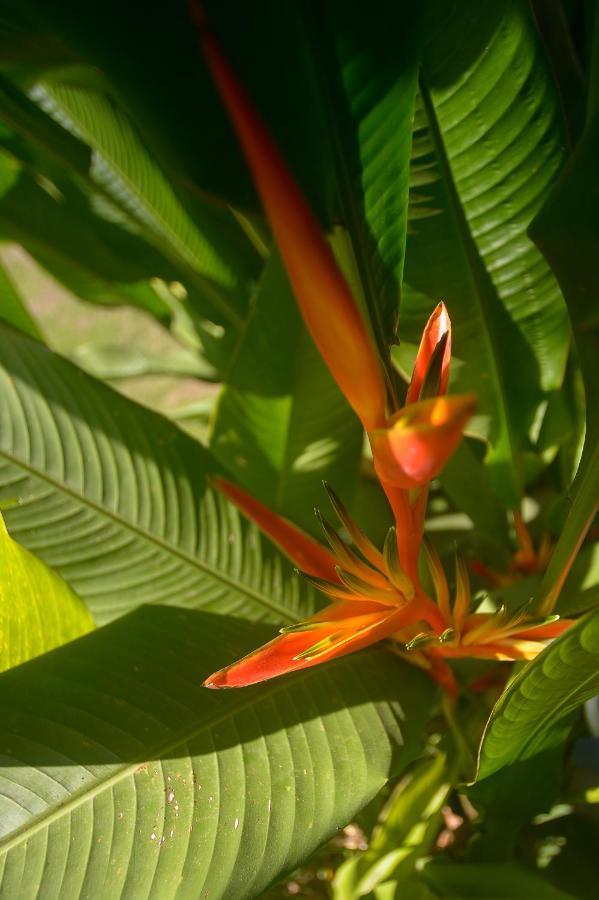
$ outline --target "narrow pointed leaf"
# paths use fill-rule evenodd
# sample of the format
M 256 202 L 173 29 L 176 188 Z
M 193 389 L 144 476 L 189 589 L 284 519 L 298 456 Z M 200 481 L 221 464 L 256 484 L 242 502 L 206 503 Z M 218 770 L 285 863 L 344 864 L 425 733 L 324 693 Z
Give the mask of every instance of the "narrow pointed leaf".
M 16 288 L 1 262 L 0 263 L 0 318 L 9 324 L 36 339 L 41 339 L 41 334 Z
M 198 199 L 193 202 L 188 198 L 186 206 L 144 144 L 127 116 L 113 98 L 89 87 L 73 85 L 51 77 L 33 87 L 32 95 L 41 107 L 93 149 L 92 163 L 87 176 L 92 186 L 105 192 L 127 212 L 143 231 L 145 236 L 179 267 L 183 278 L 200 294 L 202 311 L 230 324 L 237 323 L 247 304 L 247 284 L 256 272 L 257 256 L 230 211 L 218 208 Z

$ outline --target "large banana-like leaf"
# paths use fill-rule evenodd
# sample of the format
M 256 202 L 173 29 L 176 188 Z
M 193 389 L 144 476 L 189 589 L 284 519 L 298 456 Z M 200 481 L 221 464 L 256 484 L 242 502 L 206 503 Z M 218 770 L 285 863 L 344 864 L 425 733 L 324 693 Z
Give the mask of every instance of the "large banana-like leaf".
M 241 522 L 235 511 L 208 487 L 205 474 L 217 465 L 199 445 L 170 422 L 124 398 L 18 332 L 0 324 L 0 497 L 19 502 L 5 513 L 13 537 L 58 571 L 87 603 L 99 623 L 147 602 L 156 602 L 211 609 L 274 622 L 290 621 L 313 610 L 314 594 L 292 575 L 291 566 L 253 529 Z
M 84 604 L 73 592 L 68 585 L 38 559 L 11 539 L 0 513 L 0 569 L 2 576 L 0 587 L 0 671 L 23 662 L 68 641 L 78 637 L 93 629 L 94 623 Z
M 455 329 L 455 353 L 466 364 L 460 369 L 459 388 L 476 390 L 483 420 L 477 424 L 490 440 L 488 460 L 496 489 L 508 505 L 517 505 L 521 484 L 519 456 L 541 391 L 558 387 L 562 380 L 568 344 L 567 319 L 564 303 L 553 275 L 525 232 L 564 160 L 564 138 L 557 95 L 536 32 L 529 5 L 523 0 L 510 0 L 499 5 L 491 0 L 469 0 L 459 3 L 432 3 L 415 125 L 410 216 L 402 312 L 403 336 L 415 339 L 434 297 L 442 296 L 448 304 Z
M 29 900 L 39 896 L 113 898 L 256 898 L 276 878 L 293 868 L 375 796 L 390 775 L 399 771 L 418 753 L 435 691 L 424 674 L 381 650 L 373 650 L 293 676 L 237 691 L 211 692 L 201 687 L 201 677 L 264 639 L 264 628 L 221 616 L 162 607 L 146 607 L 97 632 L 0 677 L 0 854 L 1 895 Z
M 219 401 L 212 431 L 211 450 L 241 484 L 268 506 L 312 531 L 315 525 L 314 508 L 326 498 L 320 481 L 329 480 L 340 494 L 349 500 L 353 492 L 362 450 L 362 428 L 326 368 L 304 326 L 290 287 L 277 255 L 268 264 L 254 301 L 252 318 L 225 378 L 225 388 Z

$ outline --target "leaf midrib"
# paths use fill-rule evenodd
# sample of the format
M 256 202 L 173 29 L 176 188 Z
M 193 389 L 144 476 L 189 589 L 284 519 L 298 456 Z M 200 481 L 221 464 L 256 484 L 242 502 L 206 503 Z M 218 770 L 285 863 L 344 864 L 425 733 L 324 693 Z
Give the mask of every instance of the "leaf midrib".
M 76 492 L 66 485 L 54 479 L 44 472 L 23 461 L 2 448 L 0 455 L 13 465 L 22 469 L 34 477 L 46 483 L 56 491 L 72 498 L 83 506 L 87 507 L 99 515 L 112 520 L 122 528 L 145 540 L 222 583 L 254 600 L 265 608 L 277 613 L 285 620 L 291 622 L 298 621 L 298 617 L 292 614 L 289 610 L 250 587 L 220 571 L 212 568 L 196 557 L 190 555 L 180 548 L 168 543 L 157 535 L 143 529 L 109 509 Z
M 271 699 L 289 688 L 287 683 L 271 682 L 264 687 L 257 701 L 255 696 L 243 698 L 237 703 L 228 707 L 225 711 L 212 717 L 207 721 L 180 737 L 170 738 L 154 746 L 151 751 L 129 763 L 118 766 L 116 771 L 110 776 L 87 786 L 71 796 L 65 803 L 61 803 L 47 814 L 45 812 L 36 817 L 33 822 L 16 829 L 11 835 L 4 839 L 0 839 L 0 853 L 6 853 L 23 842 L 28 840 L 36 833 L 48 827 L 86 802 L 125 779 L 135 774 L 144 765 L 173 753 L 179 746 L 189 744 L 202 734 L 213 729 L 220 724 L 250 708 L 257 702 Z M 294 685 L 300 684 L 314 674 L 306 670 L 295 674 Z M 83 765 L 74 762 L 74 766 Z

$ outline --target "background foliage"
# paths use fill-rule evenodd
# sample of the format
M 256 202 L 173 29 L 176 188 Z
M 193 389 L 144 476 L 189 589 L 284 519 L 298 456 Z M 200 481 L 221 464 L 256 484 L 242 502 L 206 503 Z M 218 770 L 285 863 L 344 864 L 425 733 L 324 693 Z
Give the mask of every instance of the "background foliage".
M 210 475 L 223 473 L 310 532 L 326 478 L 379 543 L 390 523 L 356 421 L 303 326 L 243 160 L 203 63 L 184 3 L 129 5 L 109 0 L 88 4 L 85 16 L 72 0 L 3 0 L 0 11 L 0 502 L 8 532 L 1 535 L 0 664 L 0 893 L 9 897 L 253 897 L 285 878 L 268 896 L 396 897 L 591 898 L 596 884 L 598 729 L 596 707 L 599 557 L 592 523 L 597 503 L 597 321 L 599 210 L 599 14 L 594 0 L 430 0 L 426 3 L 260 3 L 206 2 L 209 18 L 318 216 L 383 354 L 389 345 L 401 392 L 424 321 L 440 296 L 448 303 L 454 327 L 453 390 L 476 390 L 480 414 L 433 490 L 427 530 L 445 561 L 459 551 L 495 570 L 506 571 L 516 545 L 508 512 L 522 505 L 536 547 L 544 534 L 556 547 L 548 567 L 490 591 L 490 604 L 549 599 L 561 588 L 561 572 L 592 527 L 560 595 L 558 611 L 589 614 L 509 682 L 485 663 L 455 667 L 466 689 L 452 713 L 425 675 L 380 648 L 243 692 L 208 694 L 201 678 L 320 605 L 322 597 L 294 576 L 289 562 L 210 487 Z

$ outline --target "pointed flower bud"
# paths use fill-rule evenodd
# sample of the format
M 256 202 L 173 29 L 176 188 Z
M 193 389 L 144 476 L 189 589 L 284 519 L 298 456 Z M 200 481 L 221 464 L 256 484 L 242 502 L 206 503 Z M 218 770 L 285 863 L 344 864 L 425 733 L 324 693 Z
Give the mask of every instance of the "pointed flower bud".
M 463 428 L 475 409 L 475 396 L 470 394 L 434 398 L 411 404 L 403 408 L 390 418 L 390 428 L 378 429 L 371 434 L 371 443 L 375 467 L 380 480 L 405 490 L 425 485 L 439 473 L 456 448 L 462 436 Z
M 346 282 L 336 263 L 311 210 L 217 41 L 207 29 L 198 3 L 190 2 L 204 56 L 238 137 L 272 228 L 302 315 L 316 345 L 344 395 L 368 431 L 385 423 L 386 391 L 382 367 L 372 339 Z
M 440 302 L 431 315 L 424 329 L 406 399 L 406 404 L 411 404 L 428 397 L 444 395 L 447 391 L 451 353 L 451 322 L 444 303 Z

